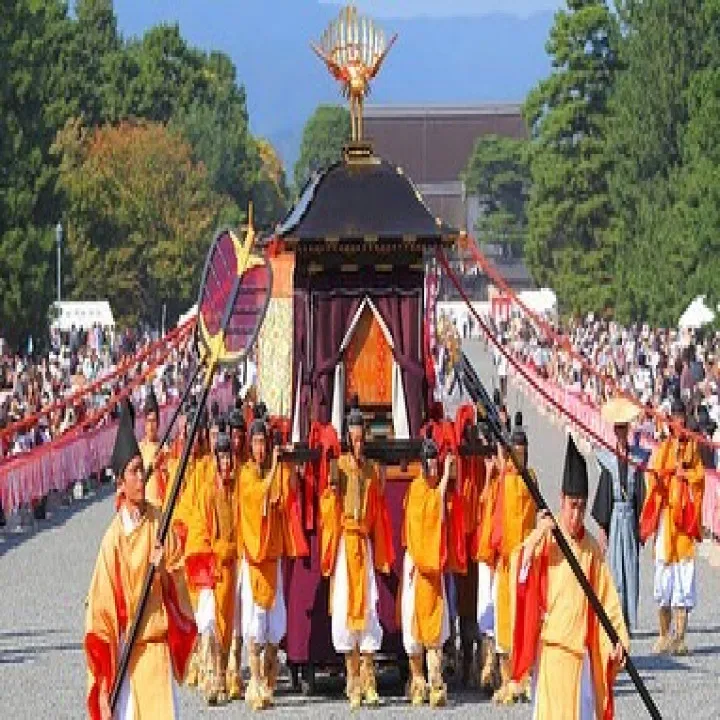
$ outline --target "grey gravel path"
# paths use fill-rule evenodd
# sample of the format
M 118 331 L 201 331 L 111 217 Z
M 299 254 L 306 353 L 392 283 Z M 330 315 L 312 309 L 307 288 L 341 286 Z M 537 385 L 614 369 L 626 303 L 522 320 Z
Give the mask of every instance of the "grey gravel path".
M 37 529 L 18 533 L 0 529 L 0 718 L 84 718 L 85 669 L 82 651 L 83 603 L 98 545 L 112 514 L 112 500 L 107 490 L 70 508 L 56 508 L 50 520 L 39 523 Z M 653 657 L 649 653 L 656 627 L 654 606 L 651 601 L 652 579 L 651 555 L 645 550 L 642 561 L 641 631 L 633 643 L 634 658 L 664 718 L 702 720 L 720 717 L 720 571 L 711 569 L 703 558 L 700 562 L 700 607 L 691 615 L 690 643 L 693 656 L 679 660 Z M 531 459 L 551 505 L 556 507 L 564 450 L 563 430 L 551 424 L 511 387 L 510 406 L 522 408 L 529 432 Z M 351 715 L 340 697 L 340 681 L 320 681 L 320 687 L 331 695 L 309 700 L 289 693 L 286 682 L 271 715 L 332 718 Z M 528 719 L 532 716 L 528 705 L 500 710 L 473 694 L 453 696 L 451 706 L 441 712 L 445 715 Z M 228 718 L 249 714 L 240 702 L 220 709 L 206 709 L 196 694 L 182 689 L 183 718 Z M 617 690 L 617 716 L 621 718 L 643 718 L 644 710 L 627 677 L 621 677 Z M 487 356 L 478 342 L 466 348 L 483 376 L 492 385 Z M 399 698 L 388 697 L 380 717 L 396 717 L 411 711 Z M 392 675 L 385 678 L 381 690 L 393 691 Z M 361 711 L 352 717 L 377 716 L 379 711 Z M 411 713 L 429 716 L 429 708 Z

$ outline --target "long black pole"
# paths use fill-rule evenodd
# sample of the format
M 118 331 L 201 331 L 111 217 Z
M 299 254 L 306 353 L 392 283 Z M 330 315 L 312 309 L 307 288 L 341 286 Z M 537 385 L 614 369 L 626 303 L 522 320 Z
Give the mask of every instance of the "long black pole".
M 517 456 L 510 441 L 502 427 L 497 410 L 482 382 L 464 353 L 457 369 L 465 379 L 464 385 L 475 403 L 481 405 L 485 412 L 489 427 L 504 450 L 518 469 L 539 511 L 546 511 L 554 521 L 553 535 L 558 546 L 565 557 L 582 588 L 593 610 L 614 647 L 620 639 L 578 561 L 553 516 L 544 498 L 527 470 Z M 651 717 L 655 720 L 662 720 L 661 715 L 631 658 L 626 654 L 625 667 L 644 703 Z

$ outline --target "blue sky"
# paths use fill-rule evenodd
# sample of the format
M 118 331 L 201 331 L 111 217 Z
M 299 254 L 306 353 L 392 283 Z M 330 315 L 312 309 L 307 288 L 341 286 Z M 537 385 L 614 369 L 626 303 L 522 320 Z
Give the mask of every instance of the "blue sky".
M 562 0 L 355 0 L 355 4 L 361 9 L 378 17 L 457 16 L 479 16 L 500 13 L 526 18 L 534 14 L 556 9 L 565 4 Z M 336 0 L 320 0 L 320 2 L 332 4 L 344 4 Z

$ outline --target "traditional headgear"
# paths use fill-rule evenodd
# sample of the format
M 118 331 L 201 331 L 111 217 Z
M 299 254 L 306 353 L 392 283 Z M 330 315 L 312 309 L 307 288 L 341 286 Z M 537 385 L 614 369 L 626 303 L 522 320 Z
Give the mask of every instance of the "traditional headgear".
M 684 419 L 686 416 L 686 408 L 685 404 L 680 397 L 673 397 L 670 408 L 671 415 L 676 416 L 682 416 Z
M 579 451 L 571 435 L 568 435 L 568 441 L 566 453 L 562 486 L 562 491 L 565 496 L 575 498 L 582 498 L 587 499 L 588 495 L 588 478 L 587 465 L 584 457 Z
M 425 438 L 423 439 L 421 451 L 421 458 L 424 463 L 431 459 L 437 458 L 439 454 L 439 449 L 437 444 L 434 440 L 432 434 L 432 428 L 428 427 L 426 430 Z
M 127 465 L 134 458 L 141 455 L 139 447 L 134 432 L 133 419 L 131 412 L 123 405 L 121 412 L 114 448 L 111 458 L 110 465 L 116 478 L 120 480 Z M 133 406 L 128 402 L 130 408 Z
M 365 427 L 365 422 L 364 417 L 359 406 L 359 399 L 357 395 L 354 395 L 351 400 L 350 405 L 350 410 L 347 419 L 347 427 Z
M 213 422 L 218 418 L 220 414 L 220 410 L 218 401 L 216 399 L 212 401 L 210 408 L 210 412 L 211 418 Z
M 499 409 L 502 404 L 502 400 L 500 390 L 496 388 L 493 393 L 493 402 Z
M 152 386 L 150 386 L 145 400 L 144 409 L 144 415 L 148 416 L 147 415 L 154 412 L 159 418 L 159 406 L 158 401 L 156 395 Z
M 514 420 L 514 426 L 511 437 L 511 443 L 514 445 L 518 445 L 526 447 L 528 446 L 528 439 L 523 426 L 523 416 L 521 411 L 517 411 Z
M 618 397 L 610 399 L 602 408 L 601 416 L 606 422 L 615 426 L 622 425 L 627 425 L 636 420 L 640 412 L 640 408 L 629 400 L 623 397 Z
M 243 405 L 242 400 L 239 398 L 235 400 L 235 406 L 231 408 L 228 413 L 228 422 L 230 429 L 240 429 L 244 431 L 246 429 L 246 425 L 242 410 Z
M 215 454 L 226 453 L 231 453 L 232 447 L 229 435 L 226 432 L 222 431 L 218 435 L 215 444 Z
M 253 421 L 250 426 L 249 437 L 250 441 L 256 435 L 261 435 L 266 439 L 268 430 L 263 411 L 264 407 L 264 403 L 260 403 L 255 405 L 253 409 L 254 417 Z

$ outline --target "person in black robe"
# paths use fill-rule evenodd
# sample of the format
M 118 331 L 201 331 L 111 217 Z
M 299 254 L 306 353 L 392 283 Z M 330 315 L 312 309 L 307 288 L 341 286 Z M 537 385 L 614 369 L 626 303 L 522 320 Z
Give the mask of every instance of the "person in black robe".
M 639 550 L 640 542 L 639 523 L 645 495 L 645 482 L 641 465 L 647 458 L 641 448 L 629 446 L 629 424 L 637 415 L 637 408 L 627 401 L 611 400 L 603 409 L 603 416 L 606 421 L 612 423 L 617 441 L 615 453 L 601 448 L 595 452 L 600 469 L 600 476 L 591 514 L 600 527 L 600 544 L 608 556 L 608 561 L 620 599 L 626 624 L 629 630 L 636 630 L 638 625 L 639 579 Z

